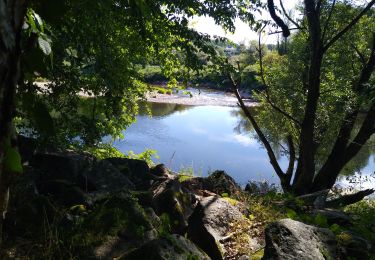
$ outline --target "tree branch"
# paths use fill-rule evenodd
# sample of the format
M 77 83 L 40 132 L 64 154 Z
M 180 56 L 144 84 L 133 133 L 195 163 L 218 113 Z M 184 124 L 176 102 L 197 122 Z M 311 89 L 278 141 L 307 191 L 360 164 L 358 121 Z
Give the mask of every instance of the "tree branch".
M 366 62 L 364 56 L 360 51 L 355 44 L 351 43 L 350 46 L 354 49 L 356 53 L 359 57 L 360 61 L 362 64 L 363 66 Z
M 283 36 L 286 37 L 290 36 L 290 31 L 288 27 L 278 15 L 276 14 L 274 2 L 273 0 L 267 0 L 267 4 L 271 17 L 275 22 L 282 30 L 283 32 Z
M 326 206 L 329 207 L 334 208 L 343 207 L 348 205 L 353 204 L 360 201 L 365 197 L 372 194 L 375 190 L 373 189 L 365 189 L 367 190 L 360 191 L 356 193 L 348 195 L 343 195 L 343 196 L 333 200 L 329 201 L 326 202 Z
M 325 35 L 327 31 L 329 23 L 331 19 L 334 9 L 335 3 L 336 5 L 336 0 L 334 0 L 330 9 L 328 17 L 324 26 L 324 28 L 322 33 L 322 37 L 321 39 L 323 43 L 324 41 Z
M 357 23 L 362 16 L 366 14 L 375 3 L 375 0 L 372 0 L 371 2 L 367 4 L 367 5 L 351 22 L 339 32 L 334 36 L 332 38 L 323 48 L 324 53 L 326 51 L 340 38 L 350 29 Z
M 300 122 L 285 111 L 280 108 L 273 103 L 270 98 L 269 93 L 269 87 L 266 82 L 264 75 L 263 60 L 263 56 L 261 44 L 261 33 L 265 27 L 265 26 L 260 30 L 258 40 L 258 57 L 260 69 L 260 76 L 262 83 L 264 86 L 266 90 L 266 94 L 265 97 L 267 101 L 271 106 L 274 109 L 283 115 L 294 123 L 298 126 L 301 126 L 301 122 Z
M 279 2 L 283 12 L 285 16 L 290 22 L 296 26 L 296 29 L 302 29 L 299 24 L 292 19 L 287 13 L 284 7 L 282 0 L 279 1 Z M 289 30 L 291 30 L 290 28 Z
M 231 75 L 228 75 L 229 78 L 231 82 L 232 88 L 238 101 L 238 103 L 245 115 L 249 120 L 253 126 L 255 131 L 257 134 L 260 140 L 263 144 L 267 151 L 268 157 L 269 155 L 270 162 L 274 169 L 276 173 L 280 179 L 283 189 L 288 190 L 289 190 L 291 184 L 286 182 L 285 175 L 276 159 L 275 153 L 274 153 L 272 148 L 266 137 L 253 116 L 249 110 L 244 103 L 242 98 L 239 93 L 238 89 L 237 84 Z

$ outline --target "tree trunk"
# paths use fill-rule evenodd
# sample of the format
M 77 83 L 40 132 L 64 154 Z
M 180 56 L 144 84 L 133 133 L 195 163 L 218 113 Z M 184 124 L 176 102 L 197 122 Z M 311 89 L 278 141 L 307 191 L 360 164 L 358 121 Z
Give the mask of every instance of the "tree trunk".
M 20 62 L 21 50 L 20 46 L 21 40 L 21 33 L 24 17 L 26 13 L 26 0 L 10 0 L 6 1 L 2 0 L 0 3 L 0 84 L 0 208 L 1 212 L 0 231 L 0 240 L 2 237 L 2 220 L 7 208 L 9 190 L 9 186 L 12 178 L 12 173 L 6 171 L 3 164 L 5 144 L 10 141 L 12 146 L 16 144 L 12 141 L 12 121 L 14 109 L 14 97 L 16 92 L 16 88 L 19 77 L 20 69 Z
M 323 47 L 321 41 L 320 20 L 319 13 L 315 7 L 315 1 L 311 0 L 305 0 L 305 10 L 308 23 L 310 39 L 310 55 L 307 85 L 307 98 L 303 122 L 302 122 L 300 138 L 300 145 L 299 158 L 293 186 L 296 194 L 299 195 L 305 194 L 309 192 L 314 177 L 315 169 L 315 154 L 314 131 L 318 101 L 320 94 L 320 83 L 321 67 L 323 56 Z

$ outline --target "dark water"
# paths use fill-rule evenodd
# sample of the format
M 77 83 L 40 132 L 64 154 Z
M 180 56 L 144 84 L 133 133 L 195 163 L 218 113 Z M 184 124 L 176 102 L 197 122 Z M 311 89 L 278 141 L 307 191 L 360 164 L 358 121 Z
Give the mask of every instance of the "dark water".
M 249 180 L 266 180 L 272 183 L 278 183 L 278 177 L 274 175 L 265 150 L 255 137 L 250 126 L 246 122 L 238 108 L 213 106 L 188 106 L 173 104 L 149 103 L 153 118 L 149 117 L 145 111 L 138 116 L 137 121 L 124 132 L 125 136 L 124 140 L 116 141 L 115 146 L 122 152 L 126 153 L 130 150 L 138 154 L 147 148 L 156 150 L 160 158 L 153 161 L 166 164 L 170 168 L 176 171 L 189 167 L 194 168 L 194 174 L 204 176 L 217 169 L 222 169 L 235 178 L 237 182 L 243 185 Z M 364 151 L 350 169 L 352 171 L 359 171 L 366 175 L 375 172 L 375 157 L 373 153 Z M 279 163 L 284 170 L 287 166 L 287 159 L 279 155 Z

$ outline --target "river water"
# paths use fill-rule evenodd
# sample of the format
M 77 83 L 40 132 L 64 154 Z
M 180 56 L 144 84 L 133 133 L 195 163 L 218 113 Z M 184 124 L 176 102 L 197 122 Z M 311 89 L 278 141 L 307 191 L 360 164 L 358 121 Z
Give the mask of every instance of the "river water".
M 153 102 L 148 105 L 153 116 L 151 118 L 146 111 L 141 111 L 136 122 L 124 131 L 125 138 L 114 143 L 115 147 L 124 153 L 131 151 L 139 153 L 147 149 L 153 149 L 157 151 L 159 159 L 153 159 L 157 163 L 163 163 L 174 171 L 179 171 L 184 168 L 186 172 L 193 170 L 196 176 L 206 176 L 211 172 L 218 169 L 224 170 L 234 178 L 239 184 L 244 185 L 250 180 L 261 181 L 265 180 L 271 183 L 279 183 L 278 178 L 274 174 L 266 152 L 262 147 L 245 119 L 238 108 L 223 106 L 191 106 L 168 103 L 157 103 Z M 375 155 L 367 150 L 351 163 L 350 171 L 360 172 L 363 176 L 368 176 L 375 171 Z M 278 155 L 279 163 L 284 170 L 287 166 L 287 158 Z M 360 186 L 375 186 L 372 182 L 363 184 L 361 180 Z M 343 183 L 348 181 L 342 179 Z

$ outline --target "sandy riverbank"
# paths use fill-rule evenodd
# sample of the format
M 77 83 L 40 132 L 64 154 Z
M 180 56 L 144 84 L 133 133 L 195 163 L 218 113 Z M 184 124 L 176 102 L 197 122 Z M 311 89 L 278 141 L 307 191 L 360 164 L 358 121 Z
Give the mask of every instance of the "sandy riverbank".
M 200 90 L 192 88 L 188 88 L 185 92 L 179 91 L 178 93 L 168 94 L 162 94 L 154 92 L 149 93 L 146 95 L 147 101 L 151 102 L 164 103 L 171 103 L 187 105 L 198 106 L 207 106 L 205 105 L 214 106 L 222 106 L 237 107 L 237 100 L 234 94 L 222 91 L 207 89 L 202 89 Z M 248 98 L 244 99 L 246 106 L 256 106 L 258 102 L 255 102 Z M 186 93 L 187 90 L 190 94 Z

